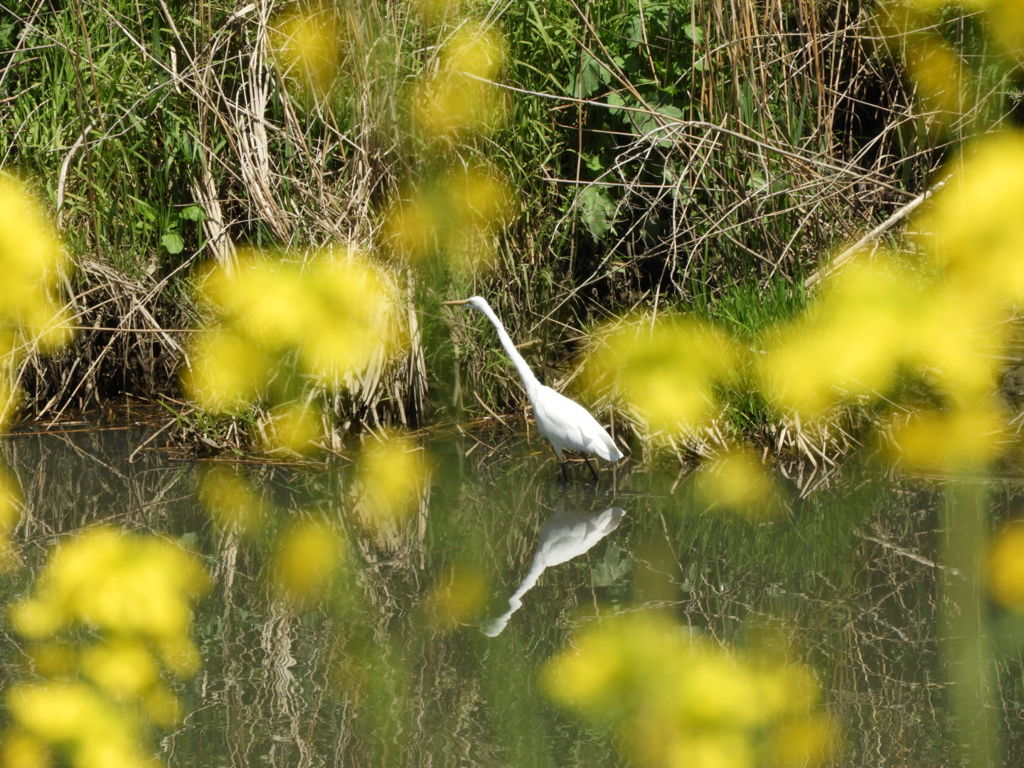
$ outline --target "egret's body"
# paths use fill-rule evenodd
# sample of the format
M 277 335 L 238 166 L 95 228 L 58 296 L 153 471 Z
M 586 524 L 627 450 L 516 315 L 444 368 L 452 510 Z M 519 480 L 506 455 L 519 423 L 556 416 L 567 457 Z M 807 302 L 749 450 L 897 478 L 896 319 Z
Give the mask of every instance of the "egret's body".
M 580 452 L 586 456 L 594 455 L 611 462 L 619 461 L 624 456 L 609 434 L 585 408 L 574 401 L 540 382 L 512 342 L 503 325 L 486 300 L 477 295 L 466 300 L 443 303 L 450 305 L 468 305 L 479 311 L 489 319 L 497 332 L 500 342 L 519 373 L 534 411 L 535 419 L 540 431 L 550 442 L 565 474 L 565 462 L 564 451 Z M 596 479 L 596 474 L 588 461 L 588 465 Z

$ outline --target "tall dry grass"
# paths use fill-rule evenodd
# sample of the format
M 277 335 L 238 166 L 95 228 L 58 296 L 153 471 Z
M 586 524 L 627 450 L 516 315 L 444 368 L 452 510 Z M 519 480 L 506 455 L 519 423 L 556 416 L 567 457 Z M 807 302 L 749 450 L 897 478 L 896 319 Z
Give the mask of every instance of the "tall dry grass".
M 496 362 L 480 329 L 456 327 L 454 356 L 449 331 L 434 310 L 437 300 L 470 291 L 487 294 L 548 381 L 572 384 L 572 355 L 593 322 L 638 306 L 685 307 L 752 331 L 802 302 L 801 282 L 829 250 L 855 238 L 919 196 L 947 146 L 1005 118 L 1009 88 L 994 83 L 997 99 L 979 100 L 987 113 L 940 130 L 938 117 L 919 105 L 901 62 L 899 43 L 880 34 L 874 5 L 855 1 L 645 2 L 557 0 L 543 5 L 483 4 L 471 12 L 498 25 L 509 43 L 510 59 L 502 80 L 511 108 L 507 125 L 498 134 L 446 150 L 445 163 L 482 158 L 506 171 L 520 193 L 520 213 L 502 240 L 498 268 L 475 277 L 396 272 L 409 289 L 410 354 L 334 405 L 344 420 L 419 423 L 472 389 L 494 408 L 509 410 L 524 402 L 511 376 Z M 377 249 L 382 206 L 430 168 L 407 117 L 410 83 L 435 65 L 438 44 L 459 22 L 426 23 L 413 2 L 337 3 L 340 74 L 326 97 L 313 95 L 272 59 L 273 40 L 285 2 L 201 2 L 197 4 L 74 1 L 62 8 L 40 3 L 6 4 L 0 29 L 1 165 L 32 177 L 51 204 L 80 265 L 69 291 L 82 330 L 72 351 L 25 371 L 32 415 L 51 416 L 127 394 L 174 394 L 189 330 L 204 321 L 190 294 L 189 279 L 202 263 L 229 260 L 238 246 L 304 246 L 342 239 Z M 969 19 L 950 14 L 944 33 L 968 52 L 978 45 Z M 461 412 L 484 413 L 474 397 L 461 397 Z

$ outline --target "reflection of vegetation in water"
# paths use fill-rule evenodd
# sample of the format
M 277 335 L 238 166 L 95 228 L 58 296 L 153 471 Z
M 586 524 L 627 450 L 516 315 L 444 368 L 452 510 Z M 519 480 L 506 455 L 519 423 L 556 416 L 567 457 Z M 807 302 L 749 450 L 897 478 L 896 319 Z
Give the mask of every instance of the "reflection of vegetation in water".
M 264 505 L 266 531 L 243 535 L 212 521 L 195 498 L 196 467 L 143 451 L 131 465 L 124 458 L 139 439 L 123 440 L 117 432 L 19 439 L 5 445 L 5 458 L 24 489 L 26 514 L 15 541 L 27 569 L 3 579 L 6 602 L 24 593 L 52 544 L 87 525 L 106 522 L 144 533 L 162 531 L 201 557 L 214 582 L 210 597 L 196 607 L 193 633 L 204 664 L 194 681 L 168 681 L 184 704 L 185 719 L 164 742 L 168 761 L 248 763 L 269 756 L 272 764 L 367 764 L 375 760 L 410 765 L 459 754 L 468 765 L 617 764 L 615 736 L 556 709 L 540 685 L 543 664 L 563 652 L 576 626 L 595 628 L 640 609 L 671 609 L 714 647 L 760 648 L 811 666 L 844 741 L 842 764 L 873 766 L 883 757 L 912 766 L 948 765 L 947 676 L 938 659 L 938 492 L 856 475 L 790 505 L 787 516 L 765 523 L 707 513 L 699 483 L 656 472 L 622 476 L 618 495 L 553 484 L 548 459 L 518 443 L 498 443 L 490 456 L 482 445 L 465 458 L 469 443 L 437 443 L 432 492 L 386 537 L 363 527 L 354 508 L 355 471 L 342 465 L 314 473 L 272 467 L 243 469 L 247 487 Z M 428 610 L 431 597 L 454 569 L 475 566 L 485 586 L 479 620 L 500 615 L 533 559 L 543 524 L 564 503 L 567 509 L 626 509 L 617 529 L 585 554 L 545 571 L 502 634 L 489 640 L 475 624 L 437 624 Z M 321 600 L 300 606 L 278 597 L 273 587 L 275 529 L 321 519 L 348 540 L 347 556 Z M 1001 661 L 999 695 L 1010 746 L 1022 743 L 1019 663 Z M 999 492 L 998 513 L 1019 503 L 1019 493 L 1011 485 Z M 9 680 L 21 654 L 8 645 L 1 662 Z

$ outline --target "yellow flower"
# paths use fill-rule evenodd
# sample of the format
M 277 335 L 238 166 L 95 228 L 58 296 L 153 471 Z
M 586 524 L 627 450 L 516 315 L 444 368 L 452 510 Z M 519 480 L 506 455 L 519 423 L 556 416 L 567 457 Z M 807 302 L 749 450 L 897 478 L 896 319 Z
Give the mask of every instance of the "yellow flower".
M 202 660 L 198 650 L 186 634 L 166 635 L 159 639 L 157 645 L 160 656 L 167 668 L 177 676 L 181 678 L 187 678 L 193 676 L 200 668 Z
M 777 516 L 783 509 L 778 489 L 758 456 L 747 449 L 733 449 L 717 457 L 698 471 L 697 487 L 704 501 L 714 507 L 722 507 L 739 513 L 751 519 L 764 519 Z
M 686 673 L 675 676 L 674 703 L 685 719 L 698 727 L 729 723 L 739 727 L 750 727 L 762 724 L 772 714 L 757 697 L 757 681 L 750 669 L 737 658 L 717 649 L 705 649 Z
M 801 754 L 811 766 L 829 757 L 835 731 L 822 738 L 820 724 L 832 725 L 827 716 L 811 712 L 818 690 L 809 672 L 801 665 L 783 665 L 746 653 L 731 651 L 694 634 L 663 613 L 637 612 L 618 616 L 587 626 L 575 634 L 568 647 L 551 658 L 541 670 L 541 684 L 552 699 L 598 722 L 613 727 L 629 760 L 641 766 L 708 766 L 753 766 L 766 739 L 778 744 L 779 760 Z
M 262 528 L 266 514 L 265 504 L 253 491 L 238 471 L 233 468 L 216 465 L 205 469 L 201 474 L 199 485 L 199 499 L 210 516 L 219 527 L 228 530 L 237 531 L 244 535 L 251 535 Z
M 750 742 L 739 733 L 726 731 L 722 732 L 689 736 L 673 740 L 663 766 L 675 768 L 752 768 L 756 764 L 754 760 L 754 751 Z
M 930 112 L 948 113 L 940 116 L 950 120 L 967 112 L 971 104 L 969 93 L 965 88 L 963 75 L 966 66 L 952 49 L 939 38 L 919 36 L 911 39 L 906 56 L 909 73 L 918 86 L 918 94 Z
M 307 520 L 295 524 L 280 538 L 274 558 L 273 578 L 274 584 L 285 597 L 298 602 L 317 597 L 325 592 L 344 559 L 346 543 L 339 533 L 325 522 L 316 520 Z
M 7 708 L 14 721 L 27 731 L 51 742 L 74 741 L 80 740 L 84 734 L 95 733 L 116 724 L 119 719 L 116 709 L 102 699 L 98 692 L 83 683 L 71 682 L 49 682 L 34 684 L 17 684 L 9 688 L 7 696 Z
M 1003 451 L 1007 433 L 1006 420 L 1000 408 L 987 400 L 955 408 L 949 411 L 925 411 L 916 413 L 907 421 L 892 429 L 892 436 L 898 450 L 897 459 L 908 467 L 933 471 L 962 471 L 975 470 L 988 464 Z
M 143 699 L 143 708 L 152 721 L 159 726 L 170 727 L 180 722 L 183 714 L 181 703 L 175 695 L 162 685 L 158 685 L 146 693 Z
M 175 545 L 162 539 L 126 534 L 107 528 L 96 528 L 64 544 L 52 557 L 36 585 L 35 595 L 12 607 L 12 621 L 19 632 L 28 637 L 42 637 L 55 632 L 73 620 L 107 630 L 155 636 L 179 635 L 187 631 L 189 620 L 189 602 L 205 592 L 209 585 L 205 572 L 196 560 Z
M 381 440 L 366 443 L 361 451 L 357 465 L 357 477 L 362 492 L 360 510 L 364 515 L 366 524 L 375 529 L 387 524 L 398 523 L 406 519 L 415 507 L 422 492 L 426 476 L 426 464 L 422 450 L 409 439 L 396 435 L 390 435 Z
M 301 265 L 283 262 L 255 252 L 243 252 L 234 265 L 212 268 L 200 281 L 202 298 L 237 329 L 269 350 L 279 350 L 299 344 L 308 331 L 311 314 L 312 288 L 302 276 Z
M 70 617 L 52 602 L 36 599 L 27 599 L 9 606 L 10 621 L 16 632 L 24 637 L 32 639 L 47 637 L 57 632 L 66 624 Z
M 615 637 L 608 633 L 592 630 L 579 635 L 574 647 L 562 651 L 547 662 L 542 671 L 542 682 L 548 695 L 561 704 L 580 709 L 591 709 L 606 702 L 624 667 L 625 661 L 620 644 Z
M 416 190 L 410 199 L 392 202 L 386 214 L 383 227 L 386 242 L 402 256 L 412 261 L 419 261 L 437 252 L 441 247 L 446 225 L 444 215 L 438 210 L 433 198 Z
M 67 256 L 53 225 L 22 182 L 7 173 L 0 173 L 0 264 L 3 268 L 4 279 L 0 288 L 0 308 L 21 307 L 32 304 L 40 295 L 40 291 L 54 288 L 60 275 L 67 265 Z
M 300 356 L 308 372 L 327 383 L 337 383 L 349 374 L 359 372 L 376 361 L 383 362 L 403 341 L 398 330 L 396 307 L 397 294 L 383 272 L 367 262 L 354 252 L 339 255 L 327 249 L 311 262 L 308 268 L 307 279 L 315 292 L 316 305 L 300 349 Z
M 439 253 L 447 254 L 451 268 L 465 272 L 473 272 L 490 265 L 495 248 L 496 234 L 510 222 L 516 208 L 515 197 L 506 180 L 496 172 L 483 166 L 471 166 L 447 172 L 428 186 L 410 191 L 408 199 L 392 204 L 385 217 L 384 228 L 386 241 L 401 255 L 411 260 L 420 260 Z
M 419 9 L 420 13 L 429 20 L 434 21 L 441 20 L 447 16 L 455 16 L 459 14 L 463 6 L 466 4 L 467 0 L 415 0 L 415 4 Z
M 121 638 L 88 648 L 83 653 L 81 659 L 81 668 L 83 673 L 103 689 L 116 698 L 137 697 L 156 682 L 158 673 L 154 660 L 147 649 L 138 642 Z
M 845 398 L 883 393 L 894 383 L 898 367 L 912 345 L 914 325 L 920 300 L 916 282 L 909 273 L 896 267 L 884 256 L 873 260 L 860 259 L 850 263 L 831 276 L 814 302 L 800 318 L 780 328 L 769 330 L 763 341 L 767 353 L 758 362 L 758 373 L 762 389 L 773 404 L 811 419 L 821 416 L 826 410 Z
M 1019 215 L 1024 206 L 1024 133 L 1007 131 L 979 139 L 968 146 L 962 157 L 947 169 L 945 185 L 934 196 L 913 227 L 921 243 L 937 264 L 946 270 L 951 284 L 962 287 L 960 293 L 967 295 L 978 294 L 997 304 L 1000 300 L 1024 301 L 1024 218 Z
M 953 402 L 969 402 L 995 391 L 1001 349 L 1005 345 L 1008 326 L 1005 322 L 1005 310 L 985 294 L 959 286 L 936 287 L 921 304 L 915 323 L 908 363 L 916 368 L 942 392 L 952 398 Z
M 274 21 L 270 38 L 274 56 L 280 68 L 286 73 L 300 76 L 303 82 L 319 94 L 330 89 L 338 75 L 342 57 L 342 44 L 344 29 L 337 16 L 328 6 L 305 11 L 290 11 Z
M 0 765 L 4 768 L 51 768 L 51 757 L 45 744 L 40 740 L 19 729 L 8 729 L 0 738 Z
M 36 643 L 29 647 L 28 653 L 32 660 L 32 667 L 37 674 L 48 678 L 64 677 L 72 674 L 78 662 L 78 656 L 72 646 L 64 642 L 42 642 Z
M 484 79 L 493 79 L 503 65 L 506 57 L 506 46 L 503 38 L 494 27 L 480 22 L 467 22 L 460 27 L 442 47 L 442 70 L 467 74 Z
M 428 137 L 449 140 L 466 132 L 486 133 L 495 129 L 504 117 L 503 101 L 494 86 L 477 78 L 491 80 L 496 76 L 505 59 L 504 39 L 493 28 L 480 24 L 466 24 L 458 30 L 442 48 L 440 69 L 431 76 L 420 81 L 413 91 L 413 105 L 416 122 Z
M 627 403 L 652 429 L 671 435 L 705 425 L 717 414 L 720 407 L 715 392 L 717 386 L 737 379 L 741 359 L 738 348 L 727 335 L 705 323 L 677 316 L 663 316 L 656 318 L 635 318 L 600 332 L 588 355 L 584 372 L 584 382 L 595 397 L 608 388 Z
M 271 410 L 263 424 L 263 443 L 266 450 L 284 449 L 297 454 L 311 454 L 318 450 L 318 443 L 324 439 L 323 417 L 319 408 L 311 403 L 303 402 L 294 402 L 278 406 Z
M 1019 611 L 1024 611 L 1024 523 L 1018 521 L 1004 526 L 994 537 L 987 557 L 986 570 L 990 593 L 995 601 L 1004 607 Z
M 0 531 L 5 532 L 14 528 L 20 517 L 21 493 L 15 478 L 9 473 L 0 468 Z
M 772 764 L 781 768 L 805 768 L 826 763 L 837 749 L 837 727 L 832 718 L 822 714 L 807 714 L 782 721 L 773 731 L 767 747 L 767 751 Z
M 213 412 L 231 412 L 243 409 L 255 399 L 261 391 L 270 372 L 270 361 L 256 345 L 231 331 L 222 329 L 212 329 L 201 333 L 191 352 L 190 366 L 183 376 L 183 383 L 188 395 L 206 410 Z

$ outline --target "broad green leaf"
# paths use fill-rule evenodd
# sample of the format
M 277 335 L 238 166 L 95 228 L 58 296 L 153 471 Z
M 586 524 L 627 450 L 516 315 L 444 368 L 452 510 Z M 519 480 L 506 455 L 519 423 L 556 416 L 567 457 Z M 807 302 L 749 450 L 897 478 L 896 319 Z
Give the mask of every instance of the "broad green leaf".
M 171 231 L 165 234 L 161 239 L 161 243 L 168 253 L 173 255 L 181 252 L 184 248 L 184 242 L 181 236 L 176 232 Z
M 603 235 L 613 228 L 615 219 L 616 207 L 604 188 L 597 185 L 589 185 L 582 190 L 577 197 L 581 219 L 591 234 L 595 241 L 599 240 Z
M 204 209 L 198 205 L 189 205 L 181 211 L 179 215 L 181 219 L 197 222 L 203 222 L 206 218 L 206 214 Z

